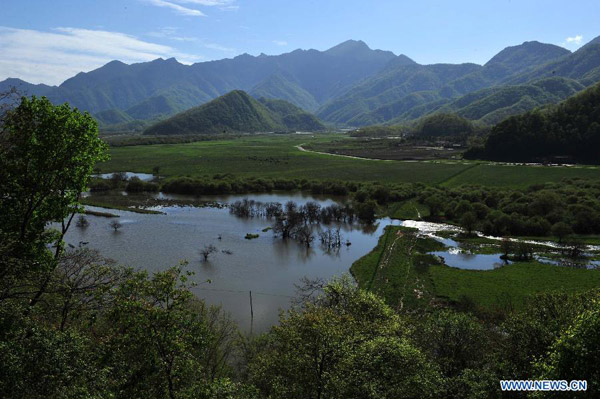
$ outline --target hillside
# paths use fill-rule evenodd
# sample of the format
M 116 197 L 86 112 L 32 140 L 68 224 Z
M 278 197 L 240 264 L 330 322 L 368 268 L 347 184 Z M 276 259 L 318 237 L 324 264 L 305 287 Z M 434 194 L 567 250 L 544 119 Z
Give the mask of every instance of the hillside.
M 417 118 L 436 110 L 455 99 L 472 92 L 497 85 L 506 78 L 571 54 L 568 50 L 553 45 L 536 42 L 526 42 L 518 46 L 509 47 L 501 51 L 483 66 L 472 64 L 453 65 L 449 64 L 421 65 L 390 64 L 381 72 L 365 81 L 341 97 L 327 104 L 318 111 L 318 117 L 334 123 L 355 126 L 362 126 L 380 123 L 394 123 Z M 517 95 L 514 102 L 518 102 L 521 97 Z
M 548 160 L 559 160 L 563 162 L 580 162 L 597 164 L 600 159 L 599 153 L 600 143 L 600 83 L 559 104 L 542 110 L 534 110 L 521 115 L 509 118 L 495 126 L 492 130 L 483 149 L 470 151 L 466 156 L 473 158 L 481 158 L 494 160 L 536 162 Z
M 188 110 L 156 124 L 147 129 L 143 134 L 154 135 L 166 135 L 205 134 L 209 135 L 227 133 L 247 133 L 281 131 L 316 131 L 326 129 L 313 115 L 307 113 L 294 105 L 282 100 L 261 99 L 256 100 L 243 91 L 235 90 L 205 104 Z
M 557 77 L 539 80 L 531 84 L 499 86 L 470 93 L 440 108 L 441 112 L 453 112 L 463 117 L 490 125 L 495 124 L 510 116 L 519 114 L 540 106 L 557 103 L 584 89 L 584 85 L 575 80 L 564 78 Z
M 559 76 L 574 79 L 581 80 L 588 84 L 594 83 L 598 76 L 600 71 L 600 36 L 573 53 L 517 75 L 506 80 L 505 82 L 510 84 L 527 82 L 538 79 L 555 76 Z
M 261 97 L 285 100 L 309 111 L 314 111 L 319 107 L 319 103 L 309 92 L 302 88 L 298 82 L 293 81 L 293 78 L 282 73 L 276 73 L 271 75 L 254 87 L 249 93 L 256 98 L 261 98 Z

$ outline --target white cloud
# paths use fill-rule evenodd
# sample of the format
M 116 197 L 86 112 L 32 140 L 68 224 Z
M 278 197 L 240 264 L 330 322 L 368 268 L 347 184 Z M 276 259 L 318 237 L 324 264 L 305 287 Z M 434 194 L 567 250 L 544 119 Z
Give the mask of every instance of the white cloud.
M 196 9 L 185 7 L 180 4 L 199 6 L 214 7 L 215 6 L 224 11 L 237 11 L 240 6 L 233 4 L 236 0 L 172 0 L 168 1 L 164 0 L 141 0 L 149 4 L 160 7 L 169 8 L 184 16 L 206 16 L 204 13 Z
M 582 35 L 577 35 L 573 37 L 568 37 L 564 40 L 568 43 L 573 43 L 578 45 L 582 43 L 583 37 Z
M 570 48 L 575 49 L 579 48 L 583 43 L 583 36 L 581 35 L 576 35 L 574 36 L 565 38 L 565 40 L 561 43 L 560 44 L 561 46 Z
M 205 16 L 205 14 L 198 10 L 193 9 L 184 7 L 178 4 L 162 0 L 146 0 L 146 2 L 155 6 L 160 7 L 169 8 L 173 10 L 179 14 L 187 16 Z
M 236 52 L 236 49 L 227 47 L 214 43 L 203 43 L 203 46 L 206 48 L 220 51 L 229 53 Z
M 180 62 L 188 64 L 199 61 L 204 57 L 183 53 L 172 47 L 141 40 L 133 36 L 117 32 L 71 28 L 57 28 L 50 32 L 4 27 L 0 27 L 0 80 L 10 77 L 20 78 L 32 83 L 58 84 L 70 77 L 82 71 L 86 72 L 97 68 L 114 59 L 128 63 L 149 61 L 160 57 L 165 58 L 176 57 Z
M 217 43 L 210 42 L 204 39 L 195 37 L 180 36 L 179 34 L 180 28 L 174 27 L 164 27 L 154 31 L 150 32 L 146 34 L 147 36 L 170 40 L 182 42 L 194 42 L 198 43 L 198 45 L 208 49 L 220 51 L 228 53 L 236 52 L 236 49 L 224 46 Z
M 176 41 L 185 42 L 194 42 L 198 39 L 194 37 L 185 36 L 181 36 L 178 34 L 179 28 L 175 27 L 164 27 L 154 31 L 150 32 L 145 35 L 157 38 L 162 38 Z
M 288 44 L 288 42 L 287 41 L 277 40 L 273 40 L 272 43 L 276 44 L 278 46 L 287 46 Z
M 205 6 L 226 6 L 234 2 L 233 0 L 174 0 L 181 3 L 195 4 Z

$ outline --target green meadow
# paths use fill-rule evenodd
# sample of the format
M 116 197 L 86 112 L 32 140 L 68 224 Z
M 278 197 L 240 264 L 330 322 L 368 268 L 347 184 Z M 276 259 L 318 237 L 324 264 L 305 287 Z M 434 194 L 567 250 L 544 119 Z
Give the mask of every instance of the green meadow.
M 456 161 L 396 161 L 366 160 L 300 151 L 297 146 L 304 144 L 328 142 L 340 138 L 340 134 L 323 134 L 319 135 L 265 135 L 189 143 L 114 147 L 110 149 L 111 160 L 99 165 L 102 172 L 130 171 L 151 173 L 154 167 L 159 167 L 161 176 L 200 176 L 226 173 L 241 177 L 287 178 L 302 178 L 323 180 L 378 181 L 386 183 L 415 182 L 438 185 L 455 186 L 466 184 L 476 184 L 488 186 L 523 187 L 538 183 L 558 181 L 564 178 L 581 177 L 600 180 L 600 170 L 596 167 L 569 167 L 513 166 Z
M 596 270 L 579 269 L 555 266 L 534 262 L 520 262 L 492 270 L 467 270 L 450 267 L 439 263 L 438 259 L 425 253 L 439 249 L 441 244 L 431 239 L 418 237 L 409 229 L 389 226 L 372 252 L 357 260 L 352 266 L 351 272 L 360 287 L 377 293 L 383 297 L 389 305 L 409 309 L 427 309 L 431 303 L 440 302 L 454 304 L 469 303 L 484 311 L 504 310 L 508 308 L 519 309 L 525 304 L 527 298 L 536 293 L 553 291 L 578 292 L 600 287 L 600 273 Z

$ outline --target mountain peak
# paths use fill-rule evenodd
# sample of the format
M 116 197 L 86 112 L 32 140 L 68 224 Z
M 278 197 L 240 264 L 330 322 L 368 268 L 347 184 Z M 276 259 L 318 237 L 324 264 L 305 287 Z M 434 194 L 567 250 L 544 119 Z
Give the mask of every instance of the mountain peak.
M 325 53 L 333 55 L 342 55 L 354 52 L 365 51 L 371 51 L 368 45 L 364 42 L 360 40 L 348 40 L 341 43 L 325 51 Z
M 172 58 L 169 58 L 163 61 L 166 63 L 171 64 L 179 64 L 179 61 L 174 57 L 170 57 Z
M 104 65 L 104 67 L 119 67 L 126 66 L 128 65 L 122 62 L 123 61 L 116 60 L 112 60 Z
M 486 63 L 485 66 L 496 65 L 500 64 L 514 72 L 520 70 L 525 69 L 530 66 L 542 64 L 562 57 L 570 54 L 570 51 L 561 47 L 551 44 L 543 43 L 536 41 L 526 41 L 519 45 L 506 47 Z

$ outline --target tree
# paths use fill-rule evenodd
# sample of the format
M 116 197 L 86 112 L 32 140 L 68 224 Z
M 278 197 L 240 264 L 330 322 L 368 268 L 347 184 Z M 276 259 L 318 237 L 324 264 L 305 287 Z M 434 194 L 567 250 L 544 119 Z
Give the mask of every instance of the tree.
M 204 261 L 208 261 L 209 256 L 214 253 L 217 252 L 217 248 L 213 245 L 212 244 L 208 245 L 205 245 L 200 251 L 200 253 L 203 257 Z
M 30 98 L 23 97 L 19 105 L 5 114 L 0 124 L 0 190 L 3 194 L 0 198 L 0 229 L 15 237 L 22 243 L 38 242 L 44 245 L 49 238 L 44 232 L 47 223 L 51 221 L 62 223 L 61 231 L 53 240 L 57 248 L 55 253 L 59 254 L 63 248 L 62 239 L 66 233 L 73 216 L 79 209 L 79 194 L 85 190 L 96 162 L 107 159 L 105 143 L 98 137 L 97 123 L 89 114 L 80 112 L 66 104 L 55 106 L 46 98 Z
M 85 248 L 80 248 L 72 251 L 68 251 L 60 257 L 50 289 L 56 294 L 53 305 L 47 309 L 47 313 L 56 312 L 60 331 L 64 330 L 68 322 L 78 317 L 83 318 L 90 312 L 97 311 L 107 306 L 111 299 L 109 292 L 129 276 L 130 271 L 116 266 L 113 260 L 102 257 L 98 251 Z
M 116 233 L 122 226 L 122 225 L 119 221 L 115 220 L 114 220 L 109 223 L 110 228 L 111 227 Z
M 99 138 L 96 121 L 87 113 L 82 113 L 66 104 L 54 107 L 47 98 L 23 97 L 19 105 L 3 114 L 0 123 L 0 199 L 0 238 L 12 246 L 5 251 L 19 260 L 20 268 L 3 268 L 3 280 L 12 281 L 7 271 L 15 272 L 25 285 L 35 284 L 37 288 L 30 293 L 29 308 L 35 306 L 46 291 L 59 257 L 64 249 L 63 239 L 80 207 L 79 199 L 81 192 L 85 191 L 96 162 L 107 159 L 105 143 Z M 52 233 L 45 228 L 50 221 L 60 223 L 60 231 Z M 48 252 L 49 243 L 54 246 L 53 257 Z M 8 297 L 13 295 L 5 291 Z
M 553 344 L 574 321 L 580 313 L 590 309 L 594 298 L 594 292 L 573 294 L 559 293 L 548 293 L 538 294 L 530 298 L 521 311 L 511 314 L 501 326 L 503 339 L 500 347 L 506 368 L 505 375 L 518 379 L 533 379 L 536 373 L 534 365 L 535 359 L 541 359 L 546 355 Z
M 272 227 L 274 234 L 279 235 L 284 239 L 293 237 L 302 226 L 302 215 L 292 210 L 280 215 L 278 215 L 275 222 Z M 285 205 L 287 206 L 289 203 Z
M 85 216 L 81 215 L 77 218 L 76 226 L 80 228 L 85 228 L 89 226 L 89 222 Z
M 355 203 L 356 212 L 357 216 L 361 222 L 366 223 L 372 223 L 375 221 L 376 217 L 377 203 L 372 200 L 368 200 L 362 203 Z
M 581 397 L 595 397 L 600 387 L 600 370 L 598 366 L 600 359 L 600 300 L 596 297 L 591 308 L 579 314 L 569 328 L 565 330 L 552 346 L 548 356 L 537 364 L 538 371 L 542 379 L 586 380 L 588 384 L 587 392 L 581 392 Z
M 314 234 L 309 226 L 305 225 L 297 231 L 296 235 L 298 240 L 304 245 L 308 248 L 310 247 L 315 238 Z
M 211 375 L 216 379 L 224 376 L 222 372 L 213 373 L 213 362 L 219 360 L 208 355 L 215 340 L 215 329 L 208 324 L 207 316 L 189 289 L 193 285 L 188 281 L 193 273 L 184 271 L 181 265 L 148 277 L 146 273 L 137 273 L 120 285 L 115 295 L 114 306 L 110 308 L 102 320 L 106 329 L 101 359 L 105 366 L 109 367 L 111 390 L 117 394 L 116 398 L 185 398 L 198 397 L 210 387 Z
M 483 328 L 476 319 L 468 314 L 449 311 L 438 311 L 428 318 L 422 329 L 417 334 L 418 340 L 424 350 L 428 351 L 440 366 L 445 375 L 449 377 L 455 377 L 467 368 L 476 368 L 481 365 L 485 351 L 485 334 Z
M 425 199 L 425 205 L 427 205 L 429 209 L 430 213 L 431 216 L 434 217 L 438 216 L 442 211 L 444 207 L 444 203 L 445 203 L 444 199 L 441 195 L 436 193 L 430 196 Z
M 500 247 L 502 251 L 502 255 L 501 258 L 507 260 L 509 256 L 514 250 L 514 242 L 507 238 L 503 238 L 500 244 Z
M 473 231 L 475 228 L 477 224 L 478 220 L 476 214 L 473 212 L 467 212 L 465 213 L 464 213 L 460 220 L 460 224 L 462 228 L 466 231 L 468 236 L 472 236 L 473 235 Z
M 303 209 L 307 219 L 309 223 L 312 223 L 318 221 L 321 209 L 321 206 L 316 202 L 312 201 L 308 201 L 304 206 Z
M 559 240 L 559 244 L 560 243 L 564 240 L 563 239 L 567 237 L 573 233 L 571 226 L 564 222 L 558 222 L 553 225 L 551 229 L 552 235 L 556 236 Z

